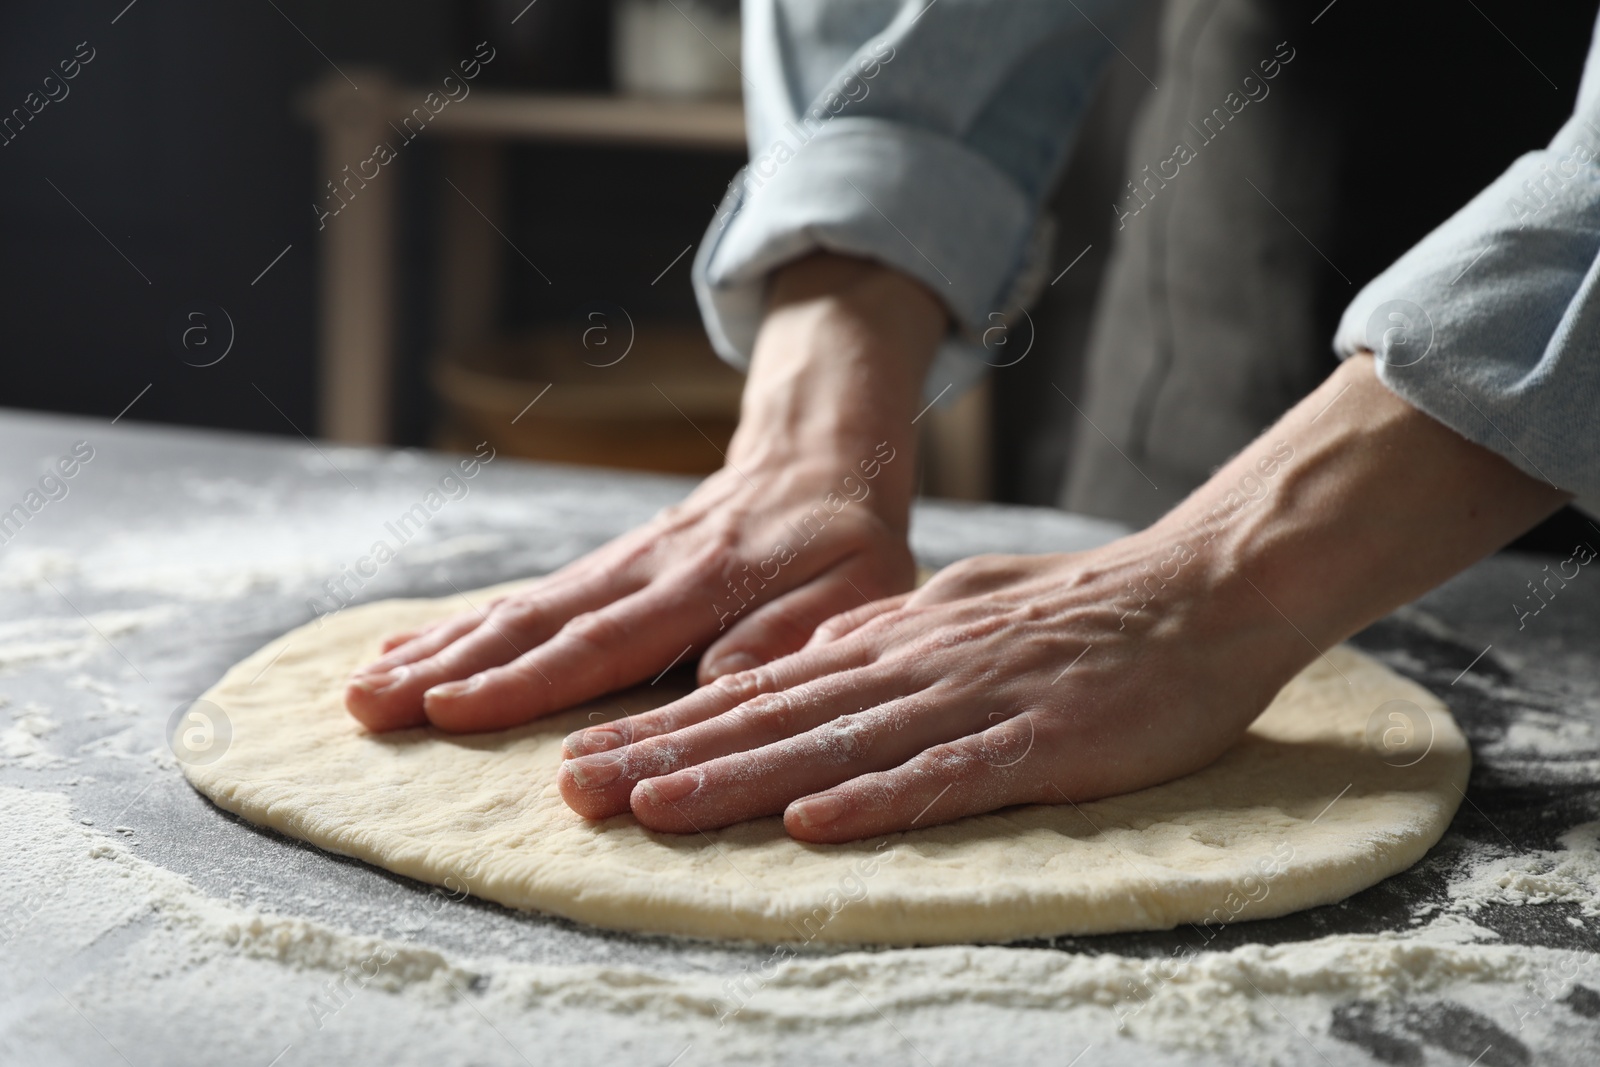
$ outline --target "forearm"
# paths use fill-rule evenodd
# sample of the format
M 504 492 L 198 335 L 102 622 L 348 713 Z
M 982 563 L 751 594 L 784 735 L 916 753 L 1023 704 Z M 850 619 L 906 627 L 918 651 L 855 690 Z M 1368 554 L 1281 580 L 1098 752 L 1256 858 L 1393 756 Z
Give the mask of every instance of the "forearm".
M 891 0 L 825 0 L 797 5 L 771 0 L 751 0 L 744 5 L 745 104 L 751 155 L 705 235 L 694 267 L 694 284 L 713 342 L 724 357 L 741 366 L 749 359 L 762 321 L 761 291 L 769 285 L 772 265 L 810 250 L 844 252 L 891 266 L 937 291 L 960 327 L 951 337 L 964 340 L 975 364 L 985 355 L 975 337 L 992 324 L 988 316 L 1017 302 L 1028 279 L 1041 273 L 1038 213 L 1115 41 L 1134 23 L 1140 6 L 1108 0 L 1083 0 L 1072 6 L 1049 0 L 985 0 L 975 3 L 921 5 L 916 13 Z
M 1147 533 L 1170 542 L 1185 539 L 1196 549 L 1201 578 L 1221 613 L 1247 633 L 1276 635 L 1265 644 L 1282 649 L 1288 664 L 1334 644 L 1493 552 L 1555 510 L 1568 497 L 1405 403 L 1376 379 L 1370 355 L 1358 355 L 1345 362 L 1329 379 Z
M 887 443 L 896 456 L 874 483 L 875 505 L 903 526 L 914 490 L 916 427 L 912 424 L 920 403 L 922 379 L 948 323 L 942 305 L 920 283 L 892 269 L 862 259 L 823 254 L 806 257 L 777 271 L 771 280 L 768 303 L 743 398 L 740 424 L 729 450 L 730 463 L 766 470 L 782 465 L 856 468 Z

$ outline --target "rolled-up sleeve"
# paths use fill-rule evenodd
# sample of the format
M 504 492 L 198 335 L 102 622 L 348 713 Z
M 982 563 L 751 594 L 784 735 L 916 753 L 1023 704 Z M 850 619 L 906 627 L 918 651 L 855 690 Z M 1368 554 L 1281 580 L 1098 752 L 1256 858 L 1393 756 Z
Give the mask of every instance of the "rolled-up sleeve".
M 1527 473 L 1577 495 L 1587 511 L 1600 502 L 1600 195 L 1600 28 L 1596 31 L 1573 115 L 1546 148 L 1520 157 L 1499 179 L 1367 285 L 1343 313 L 1334 344 L 1341 357 L 1368 349 L 1377 356 L 1379 379 L 1405 400 L 1475 442 L 1496 452 Z
M 743 58 L 750 158 L 727 192 L 695 258 L 694 288 L 713 343 L 724 359 L 746 367 L 764 309 L 769 272 L 809 252 L 825 250 L 875 259 L 914 277 L 943 299 L 954 325 L 928 383 L 966 382 L 982 371 L 982 335 L 998 315 L 1031 297 L 1048 264 L 1049 238 L 1039 208 L 1066 154 L 1102 65 L 1137 5 L 1099 0 L 745 0 Z

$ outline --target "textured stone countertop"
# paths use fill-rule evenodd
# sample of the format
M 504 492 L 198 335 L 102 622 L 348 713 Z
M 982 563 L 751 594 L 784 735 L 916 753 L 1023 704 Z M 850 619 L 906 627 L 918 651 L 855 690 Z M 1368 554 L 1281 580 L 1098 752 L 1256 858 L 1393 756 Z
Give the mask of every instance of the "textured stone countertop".
M 366 937 L 396 938 L 430 888 L 252 827 L 216 809 L 190 788 L 164 748 L 164 722 L 246 654 L 312 616 L 308 600 L 446 473 L 452 458 L 0 411 L 0 511 L 22 502 L 50 463 L 88 440 L 94 456 L 0 548 L 0 787 L 65 797 L 74 824 L 136 858 L 116 861 L 179 874 L 201 899 Z M 655 975 L 744 973 L 771 950 L 615 934 L 469 900 L 445 908 L 415 939 L 443 957 L 475 960 L 473 978 L 437 1004 L 408 991 L 371 990 L 332 1024 L 311 1026 L 307 1004 L 327 983 L 290 959 L 234 965 L 197 949 L 193 961 L 147 965 L 167 932 L 161 906 L 145 906 L 76 940 L 36 849 L 0 844 L 0 1063 L 199 1063 L 442 1062 L 479 1063 L 705 1063 L 749 1059 L 748 1039 L 689 1013 L 652 1025 L 546 997 L 519 1013 L 492 999 L 497 967 L 622 968 Z M 1538 613 L 1519 620 L 1512 606 L 1555 559 L 1502 553 L 1360 635 L 1355 642 L 1448 702 L 1473 744 L 1475 765 L 1467 798 L 1442 842 L 1418 866 L 1338 905 L 1228 928 L 1202 955 L 1360 934 L 1412 932 L 1450 910 L 1467 873 L 1498 864 L 1538 877 L 1595 841 L 1570 832 L 1600 818 L 1600 573 L 1587 566 Z M 1469 992 L 1416 981 L 1414 994 L 1374 1000 L 1358 989 L 1257 1004 L 1254 1044 L 1207 1051 L 1155 1030 L 1108 1028 L 1083 1005 L 1021 1010 L 955 998 L 930 1008 L 869 1010 L 833 1027 L 773 1029 L 760 1046 L 771 1062 L 961 1063 L 979 1055 L 998 1062 L 1103 1063 L 1592 1063 L 1600 1053 L 1600 921 L 1582 883 L 1556 871 L 1545 900 L 1483 901 L 1465 914 L 1468 942 L 1569 951 L 1574 971 L 1554 985 L 1528 976 Z M 361 589 L 360 600 L 448 593 L 549 570 L 645 518 L 686 491 L 687 481 L 497 459 Z M 912 533 L 919 559 L 934 567 L 977 552 L 1083 549 L 1115 536 L 1118 528 L 1053 511 L 922 503 Z M 1186 942 L 1181 930 L 989 949 L 992 953 L 1167 957 Z M 183 984 L 187 968 L 221 977 Z

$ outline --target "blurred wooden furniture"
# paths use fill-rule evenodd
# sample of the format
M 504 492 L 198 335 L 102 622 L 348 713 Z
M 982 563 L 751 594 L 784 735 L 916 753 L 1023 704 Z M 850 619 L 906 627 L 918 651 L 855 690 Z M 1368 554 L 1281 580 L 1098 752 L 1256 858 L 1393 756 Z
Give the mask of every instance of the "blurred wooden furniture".
M 508 140 L 556 140 L 643 144 L 686 149 L 742 150 L 744 143 L 742 107 L 736 103 L 510 93 L 473 89 L 465 99 L 445 105 L 416 135 L 445 139 L 445 175 L 456 191 L 442 198 L 440 345 L 449 350 L 486 339 L 492 330 L 504 200 L 500 145 Z M 378 445 L 390 442 L 396 300 L 393 263 L 397 248 L 395 175 L 382 173 L 363 184 L 336 216 L 326 218 L 321 232 L 320 387 L 319 434 L 335 441 Z M 406 137 L 398 128 L 428 91 L 400 87 L 379 70 L 351 69 L 352 82 L 333 75 L 306 95 L 305 111 L 319 130 L 322 181 L 339 182 L 381 143 L 395 145 L 397 158 L 382 171 L 405 165 Z M 319 183 L 313 194 L 321 204 L 329 186 Z
M 433 363 L 433 383 L 445 409 L 439 446 L 468 451 L 485 439 L 501 453 L 574 464 L 703 475 L 718 468 L 737 421 L 743 376 L 714 357 L 702 331 L 695 327 L 642 325 L 630 335 L 619 336 L 601 349 L 584 350 L 577 331 L 553 326 L 521 336 L 492 340 L 442 355 Z M 543 403 L 545 392 L 560 391 L 556 403 Z
M 506 193 L 500 146 L 509 141 L 589 142 L 683 150 L 744 151 L 743 108 L 735 101 L 502 92 L 474 88 L 465 99 L 448 103 L 413 135 L 443 140 L 445 177 L 451 188 L 441 194 L 439 352 L 477 353 L 456 369 L 436 371 L 435 378 L 458 425 L 468 394 L 485 400 L 493 392 L 486 366 L 510 367 L 508 350 L 494 335 L 499 266 L 509 242 L 502 231 Z M 405 165 L 407 137 L 400 126 L 430 90 L 398 85 L 381 70 L 346 68 L 351 80 L 332 75 L 305 95 L 302 108 L 319 133 L 321 179 L 313 193 L 317 204 L 338 205 L 328 194 L 383 142 L 395 146 L 396 158 L 352 194 L 337 215 L 322 219 L 318 434 L 352 444 L 391 444 L 397 302 L 393 264 L 397 253 L 397 181 L 385 172 Z M 924 489 L 928 494 L 980 500 L 988 496 L 989 409 L 983 388 L 949 406 L 932 409 L 922 419 L 929 444 Z M 573 451 L 546 432 L 514 436 L 549 460 Z M 702 411 L 705 422 L 718 425 L 737 412 L 736 397 L 721 421 Z M 570 443 L 593 436 L 569 421 Z M 600 397 L 591 394 L 588 409 L 603 422 Z M 623 453 L 603 449 L 587 454 L 622 461 Z

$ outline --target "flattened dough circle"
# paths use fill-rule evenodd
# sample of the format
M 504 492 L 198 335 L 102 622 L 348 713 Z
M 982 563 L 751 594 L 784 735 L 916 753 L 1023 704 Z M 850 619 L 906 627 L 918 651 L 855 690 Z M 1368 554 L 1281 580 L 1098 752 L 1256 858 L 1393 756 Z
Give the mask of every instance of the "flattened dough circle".
M 1471 763 L 1467 744 L 1446 708 L 1426 691 L 1351 648 L 1335 648 L 1290 683 L 1238 744 L 1213 765 L 1186 778 L 1130 795 L 1079 805 L 1025 807 L 845 846 L 811 846 L 787 838 L 776 816 L 705 834 L 677 836 L 648 833 L 627 815 L 592 824 L 567 809 L 554 784 L 563 736 L 585 724 L 654 707 L 682 692 L 648 687 L 503 733 L 463 736 L 424 729 L 369 735 L 342 709 L 342 686 L 351 669 L 377 656 L 381 636 L 458 613 L 462 598 L 393 600 L 352 608 L 292 631 L 235 666 L 203 697 L 223 709 L 231 722 L 231 744 L 215 762 L 184 766 L 191 783 L 215 803 L 247 820 L 425 882 L 467 888 L 480 898 L 611 928 L 692 936 L 904 945 L 1001 941 L 1044 936 L 1171 928 L 1181 923 L 1267 918 L 1344 898 L 1414 864 L 1440 837 L 1459 803 Z M 1408 700 L 1426 713 L 1399 750 L 1380 755 L 1367 741 L 1369 717 L 1388 700 Z M 467 594 L 479 606 L 512 585 Z

